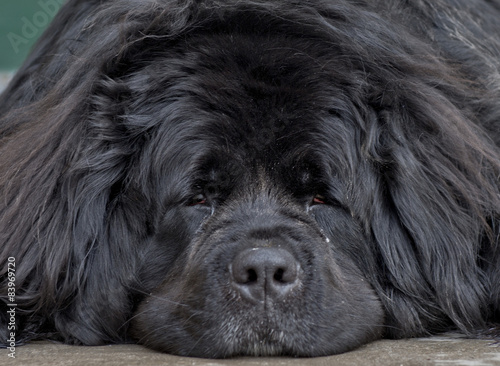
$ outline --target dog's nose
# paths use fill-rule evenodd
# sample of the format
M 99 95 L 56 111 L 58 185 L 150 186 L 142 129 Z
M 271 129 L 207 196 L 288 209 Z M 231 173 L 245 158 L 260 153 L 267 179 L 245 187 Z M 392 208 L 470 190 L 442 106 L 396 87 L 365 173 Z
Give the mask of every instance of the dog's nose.
M 293 255 L 288 250 L 281 248 L 260 248 L 249 248 L 239 253 L 234 259 L 229 267 L 232 282 L 244 299 L 253 302 L 261 302 L 265 300 L 277 301 L 285 297 L 294 288 L 299 284 L 299 277 L 300 265 Z

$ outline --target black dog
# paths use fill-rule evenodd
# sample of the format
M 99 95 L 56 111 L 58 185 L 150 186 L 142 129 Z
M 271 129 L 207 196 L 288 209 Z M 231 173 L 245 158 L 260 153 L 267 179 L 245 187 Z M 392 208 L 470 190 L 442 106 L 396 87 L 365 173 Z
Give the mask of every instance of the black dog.
M 156 349 L 177 354 L 208 357 L 244 355 L 318 356 L 343 352 L 381 337 L 413 337 L 455 328 L 471 336 L 493 333 L 500 319 L 500 186 L 500 2 L 496 0 L 375 1 L 321 0 L 230 1 L 220 0 L 69 0 L 0 99 L 0 321 L 2 342 L 8 345 L 47 337 L 74 344 L 95 345 L 132 339 Z

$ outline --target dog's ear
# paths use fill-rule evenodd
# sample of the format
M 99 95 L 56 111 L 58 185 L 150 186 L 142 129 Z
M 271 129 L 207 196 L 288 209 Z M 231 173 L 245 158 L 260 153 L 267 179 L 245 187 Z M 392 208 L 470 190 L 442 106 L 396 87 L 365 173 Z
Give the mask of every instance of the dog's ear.
M 473 122 L 464 104 L 460 105 L 454 91 L 440 90 L 408 76 L 408 82 L 401 81 L 402 89 L 395 86 L 391 93 L 379 93 L 372 103 L 377 105 L 367 113 L 365 152 L 378 182 L 372 186 L 373 201 L 369 221 L 381 264 L 385 268 L 386 278 L 378 283 L 387 283 L 381 296 L 388 309 L 388 324 L 394 326 L 390 333 L 403 336 L 414 332 L 421 333 L 428 326 L 435 328 L 446 324 L 436 324 L 435 320 L 445 315 L 460 328 L 466 331 L 478 326 L 477 321 L 486 314 L 488 286 L 480 261 L 485 249 L 480 245 L 491 245 L 495 239 L 491 223 L 498 215 L 500 207 L 498 181 L 500 159 L 484 130 Z M 405 318 L 405 324 L 397 321 Z
M 98 106 L 84 90 L 90 86 L 88 78 L 61 99 L 49 90 L 49 95 L 17 111 L 12 110 L 0 121 L 2 138 L 0 150 L 0 227 L 1 245 L 0 262 L 7 263 L 6 258 L 14 257 L 16 261 L 16 288 L 19 294 L 19 338 L 30 335 L 20 331 L 32 332 L 33 323 L 43 323 L 45 318 L 51 318 L 66 341 L 82 342 L 86 344 L 96 344 L 107 338 L 117 338 L 115 333 L 126 319 L 113 319 L 108 315 L 125 314 L 122 308 L 128 306 L 128 299 L 124 286 L 125 280 L 134 270 L 133 240 L 120 207 L 121 184 L 128 164 L 123 150 L 111 141 L 103 141 L 118 129 L 109 118 L 109 113 L 95 110 Z M 1 282 L 2 300 L 6 294 L 6 282 Z M 114 104 L 108 100 L 107 110 Z M 117 267 L 110 263 L 121 263 Z
M 1 265 L 0 303 L 7 304 L 6 262 L 13 256 L 16 261 L 16 288 L 18 295 L 18 338 L 36 336 L 37 327 L 49 319 L 68 342 L 97 344 L 109 339 L 118 339 L 126 332 L 125 321 L 130 302 L 127 286 L 133 280 L 137 243 L 144 234 L 145 226 L 133 225 L 144 211 L 145 201 L 139 192 L 124 191 L 124 183 L 131 160 L 131 149 L 116 118 L 121 107 L 120 100 L 127 91 L 123 85 L 108 78 L 106 74 L 115 70 L 128 55 L 127 32 L 135 34 L 133 30 L 141 27 L 138 20 L 123 24 L 119 20 L 128 10 L 122 9 L 107 21 L 99 21 L 99 1 L 70 1 L 57 16 L 54 23 L 38 42 L 35 49 L 0 100 L 0 260 Z M 2 310 L 0 320 L 3 325 L 6 312 Z

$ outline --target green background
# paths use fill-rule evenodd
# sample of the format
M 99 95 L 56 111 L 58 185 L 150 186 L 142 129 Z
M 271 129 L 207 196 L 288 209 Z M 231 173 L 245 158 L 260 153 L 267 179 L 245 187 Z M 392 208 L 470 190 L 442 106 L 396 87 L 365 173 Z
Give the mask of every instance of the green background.
M 61 4 L 62 0 L 0 0 L 0 70 L 5 71 L 14 70 L 18 68 L 27 55 L 33 44 L 50 22 L 53 15 L 53 9 Z

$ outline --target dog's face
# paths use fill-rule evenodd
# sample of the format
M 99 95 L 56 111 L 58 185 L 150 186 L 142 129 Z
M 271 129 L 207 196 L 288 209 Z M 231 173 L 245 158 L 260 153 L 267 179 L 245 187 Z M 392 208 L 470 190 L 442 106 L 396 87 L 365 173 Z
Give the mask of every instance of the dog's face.
M 163 150 L 169 160 L 163 162 L 165 180 L 157 232 L 151 244 L 151 258 L 170 270 L 158 278 L 166 278 L 139 307 L 133 319 L 133 335 L 150 347 L 177 354 L 216 357 L 239 355 L 321 355 L 342 352 L 380 336 L 383 317 L 380 303 L 355 262 L 363 259 L 362 247 L 367 240 L 349 204 L 350 183 L 345 172 L 356 152 L 344 145 L 351 132 L 334 112 L 321 103 L 321 97 L 330 98 L 317 83 L 306 85 L 317 70 L 305 67 L 307 57 L 298 54 L 296 45 L 280 57 L 279 64 L 272 60 L 277 54 L 273 46 L 254 40 L 228 46 L 229 40 L 219 39 L 212 49 L 224 49 L 229 56 L 222 56 L 215 51 L 183 66 L 184 71 L 172 70 L 172 60 L 154 64 L 155 75 L 161 70 L 177 73 L 177 83 L 173 91 L 162 85 L 158 77 L 148 79 L 152 89 L 150 95 L 156 90 L 167 90 L 161 95 L 169 101 L 169 111 L 175 110 L 176 121 L 169 116 L 164 130 L 152 145 Z M 253 61 L 251 50 L 268 46 L 269 51 L 263 53 L 268 60 Z M 338 142 L 324 138 L 324 128 L 337 129 Z M 208 64 L 220 64 L 220 70 L 204 67 Z M 147 268 L 158 268 L 158 264 L 146 263 Z M 137 110 L 133 115 L 146 115 L 145 111 Z

